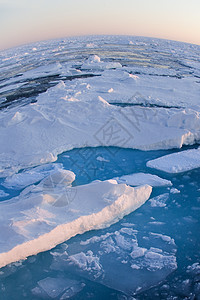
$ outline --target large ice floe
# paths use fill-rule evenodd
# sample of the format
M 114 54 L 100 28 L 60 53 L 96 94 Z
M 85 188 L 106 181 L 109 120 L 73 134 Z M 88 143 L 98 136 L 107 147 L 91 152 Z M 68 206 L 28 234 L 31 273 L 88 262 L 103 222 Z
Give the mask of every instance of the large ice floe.
M 38 253 L 52 248 L 77 234 L 83 233 L 89 230 L 103 228 L 110 225 L 141 206 L 149 197 L 151 193 L 151 187 L 147 185 L 136 188 L 130 187 L 124 184 L 117 184 L 115 180 L 110 181 L 98 182 L 75 187 L 70 187 L 75 177 L 73 172 L 60 169 L 51 174 L 41 181 L 39 185 L 27 187 L 19 196 L 8 201 L 0 202 L 0 226 L 1 230 L 0 237 L 0 267 Z

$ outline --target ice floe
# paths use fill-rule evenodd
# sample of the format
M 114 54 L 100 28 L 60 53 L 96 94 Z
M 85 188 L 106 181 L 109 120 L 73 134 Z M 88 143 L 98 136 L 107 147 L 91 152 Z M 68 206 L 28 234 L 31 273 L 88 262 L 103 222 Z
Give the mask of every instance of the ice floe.
M 47 164 L 33 168 L 29 170 L 24 170 L 23 172 L 7 177 L 2 184 L 5 187 L 11 189 L 22 189 L 28 186 L 40 181 L 46 177 L 58 171 L 62 171 L 62 164 Z M 75 178 L 73 173 L 71 171 L 71 174 L 72 178 L 68 181 L 73 182 Z
M 124 184 L 119 184 L 115 181 L 100 181 L 81 186 L 71 187 L 71 183 L 75 177 L 72 172 L 60 169 L 45 178 L 37 185 L 32 185 L 23 190 L 19 196 L 8 201 L 0 202 L 0 208 L 1 212 L 0 219 L 0 267 L 38 253 L 52 248 L 75 235 L 89 230 L 102 228 L 109 226 L 142 205 L 150 196 L 152 188 L 147 185 L 141 187 L 135 188 L 130 187 Z
M 176 257 L 176 246 L 174 240 L 169 236 L 151 232 L 142 241 L 138 236 L 138 231 L 128 227 L 122 227 L 120 230 L 109 232 L 105 234 L 93 237 L 80 242 L 75 242 L 68 245 L 66 250 L 61 249 L 56 249 L 51 252 L 53 258 L 53 262 L 51 266 L 52 270 L 66 271 L 102 284 L 111 288 L 122 292 L 129 296 L 139 293 L 164 280 L 166 276 L 177 268 Z
M 69 279 L 65 277 L 65 278 L 60 277 L 54 278 L 50 277 L 46 277 L 38 282 L 36 287 L 32 289 L 32 294 L 37 297 L 42 298 L 47 298 L 53 299 L 59 297 L 60 300 L 62 300 L 70 298 L 74 296 L 84 288 L 85 284 L 76 280 Z
M 171 181 L 164 179 L 156 175 L 154 175 L 146 173 L 133 173 L 135 174 L 125 175 L 120 177 L 114 178 L 119 183 L 123 183 L 134 186 L 138 186 L 142 185 L 147 184 L 153 187 L 164 186 L 170 186 L 172 185 Z
M 166 203 L 167 199 L 168 201 L 169 195 L 168 193 L 164 193 L 166 194 L 162 194 L 157 196 L 150 199 L 149 201 L 151 205 L 151 207 L 166 207 L 167 204 Z
M 0 190 L 0 198 L 7 197 L 9 194 L 2 190 Z
M 200 167 L 200 148 L 196 149 L 194 149 L 182 151 L 177 153 L 175 153 L 161 157 L 158 158 L 147 162 L 147 166 L 153 168 L 164 171 L 170 173 L 176 173 L 188 171 Z

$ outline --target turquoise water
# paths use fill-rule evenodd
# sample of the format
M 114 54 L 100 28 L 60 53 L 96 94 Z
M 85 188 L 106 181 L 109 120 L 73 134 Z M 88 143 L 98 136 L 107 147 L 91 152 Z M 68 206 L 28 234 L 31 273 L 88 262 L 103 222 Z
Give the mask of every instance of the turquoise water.
M 144 279 L 144 286 L 133 298 L 138 299 L 200 299 L 196 297 L 200 292 L 199 286 L 200 278 L 200 268 L 193 269 L 189 266 L 200 262 L 200 237 L 199 233 L 200 199 L 200 168 L 180 174 L 169 174 L 151 169 L 146 167 L 146 161 L 180 150 L 142 151 L 112 147 L 93 148 L 75 149 L 64 153 L 59 156 L 57 162 L 62 163 L 65 169 L 72 170 L 76 175 L 75 185 L 85 184 L 97 179 L 103 180 L 136 172 L 142 172 L 154 174 L 171 181 L 179 193 L 170 193 L 170 188 L 166 187 L 153 188 L 151 198 L 162 195 L 163 206 L 152 206 L 151 201 L 147 201 L 143 206 L 117 223 L 106 229 L 88 232 L 77 236 L 49 251 L 31 257 L 24 261 L 10 265 L 0 270 L 0 299 L 8 300 L 13 299 L 66 299 L 69 294 L 62 297 L 65 293 L 61 286 L 52 286 L 59 291 L 53 296 L 38 289 L 45 278 L 58 278 L 64 284 L 70 280 L 75 280 L 75 288 L 71 291 L 72 299 L 130 299 L 121 290 L 124 273 L 129 280 L 132 288 L 139 278 L 134 277 L 131 269 L 127 275 L 127 269 L 121 265 L 117 275 L 111 283 L 105 285 L 104 279 L 95 278 L 91 272 L 81 270 L 72 266 L 63 258 L 66 250 L 71 255 L 92 249 L 93 253 L 100 253 L 103 244 L 96 243 L 83 246 L 82 242 L 96 236 L 100 237 L 107 234 L 113 235 L 123 228 L 131 228 L 137 231 L 137 240 L 140 247 L 157 247 L 175 256 L 178 268 L 172 272 L 164 271 L 158 274 L 154 271 L 141 269 L 138 274 Z M 115 272 L 113 260 L 117 264 L 119 256 L 126 255 L 128 249 L 120 252 L 114 252 L 107 257 L 105 253 L 101 253 L 105 272 Z M 155 239 L 153 234 L 164 235 L 174 239 L 175 245 L 171 246 L 159 238 Z M 13 197 L 21 191 L 5 190 Z M 190 148 L 185 146 L 181 151 Z

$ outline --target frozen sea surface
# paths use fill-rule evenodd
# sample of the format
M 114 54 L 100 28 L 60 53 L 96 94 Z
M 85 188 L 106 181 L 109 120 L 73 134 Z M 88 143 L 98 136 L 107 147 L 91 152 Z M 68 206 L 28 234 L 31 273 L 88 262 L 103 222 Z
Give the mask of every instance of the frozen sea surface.
M 107 207 L 118 198 L 121 212 L 125 209 L 124 199 L 134 190 L 131 186 L 151 185 L 153 189 L 150 199 L 139 208 L 119 221 L 118 211 L 107 216 L 116 223 L 106 228 L 103 219 L 100 227 L 84 222 L 74 234 L 81 233 L 89 229 L 103 228 L 98 230 L 91 230 L 66 241 L 69 232 L 65 232 L 65 238 L 60 240 L 59 245 L 49 251 L 45 251 L 8 265 L 0 269 L 0 299 L 133 299 L 200 299 L 200 249 L 199 226 L 200 197 L 198 144 L 200 139 L 200 79 L 199 46 L 163 40 L 134 37 L 101 36 L 63 39 L 38 43 L 0 52 L 1 63 L 0 90 L 0 200 L 5 213 L 0 213 L 1 227 L 1 250 L 23 242 L 18 238 L 42 240 L 44 235 L 58 224 L 66 223 L 65 214 L 70 202 L 71 208 L 70 216 L 76 216 L 79 209 L 93 216 L 97 209 L 95 202 L 88 207 L 79 201 L 73 208 L 77 194 L 71 191 L 84 190 L 84 201 L 92 201 L 94 195 L 98 193 L 98 208 Z M 24 258 L 32 253 L 25 249 L 16 252 L 18 257 Z M 51 239 L 51 245 L 56 245 L 58 236 Z M 19 259 L 11 257 L 1 265 Z M 42 251 L 52 248 L 46 243 L 45 247 L 41 245 Z M 66 194 L 65 185 L 70 193 Z M 9 235 L 14 228 L 14 235 Z

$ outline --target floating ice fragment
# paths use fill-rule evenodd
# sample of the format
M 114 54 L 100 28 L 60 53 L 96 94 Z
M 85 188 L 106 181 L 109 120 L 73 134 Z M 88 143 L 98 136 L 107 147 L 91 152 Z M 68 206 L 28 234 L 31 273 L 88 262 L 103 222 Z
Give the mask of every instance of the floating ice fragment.
M 144 256 L 146 251 L 148 250 L 146 248 L 136 247 L 134 249 L 130 254 L 130 256 L 134 259 Z
M 158 158 L 147 162 L 147 167 L 149 167 L 164 171 L 170 173 L 176 173 L 188 171 L 200 167 L 200 148 L 197 149 L 187 150 L 176 153 L 175 153 Z
M 6 197 L 10 195 L 9 194 L 2 190 L 0 190 L 0 198 Z
M 151 207 L 165 207 L 166 205 L 166 201 L 168 200 L 169 196 L 169 194 L 167 193 L 165 193 L 150 199 L 149 202 L 150 200 Z
M 171 181 L 164 179 L 155 175 L 150 174 L 146 173 L 133 173 L 135 174 L 126 175 L 119 177 L 113 179 L 115 179 L 119 182 L 117 183 L 123 183 L 134 186 L 138 186 L 140 185 L 147 184 L 153 187 L 162 186 L 170 186 L 172 185 Z
M 101 156 L 99 156 L 95 159 L 102 162 L 110 162 L 110 161 Z
M 74 181 L 75 177 L 75 176 L 72 172 L 68 171 L 64 171 L 63 168 L 62 164 L 61 164 L 55 163 L 57 164 L 48 164 L 33 168 L 29 170 L 26 170 L 20 173 L 7 177 L 4 181 L 2 185 L 10 189 L 21 189 L 40 181 L 46 177 L 50 175 L 59 171 L 60 172 L 65 172 L 65 178 L 66 180 L 67 176 L 72 176 L 69 180 L 69 184 Z
M 62 295 L 63 292 L 67 290 L 67 291 L 64 298 L 64 294 L 61 298 L 61 299 L 66 299 L 71 297 L 74 295 L 83 288 L 80 282 L 66 278 L 57 278 L 47 277 L 47 278 L 40 280 L 37 284 L 39 285 L 32 289 L 32 293 L 37 296 L 45 296 L 45 294 L 52 299 L 56 298 Z
M 85 287 L 85 284 L 80 282 L 77 282 L 79 283 L 73 285 L 68 289 L 67 290 L 61 297 L 60 300 L 63 300 L 68 299 L 75 296 L 76 295 Z
M 86 252 L 88 253 L 82 253 L 84 252 L 79 253 L 69 256 L 69 260 L 75 265 L 79 267 L 81 269 L 88 272 L 92 272 L 95 277 L 96 278 L 102 275 L 102 267 L 99 260 L 99 257 L 94 255 L 92 251 L 90 250 Z
M 175 188 L 171 188 L 170 191 L 170 193 L 175 194 L 180 193 L 180 191 L 179 190 Z
M 150 235 L 154 236 L 156 238 L 160 238 L 164 241 L 169 243 L 170 244 L 175 245 L 175 243 L 174 239 L 166 235 L 155 233 L 151 232 Z
M 109 232 L 107 234 L 93 237 L 84 242 L 80 243 L 76 241 L 69 244 L 67 252 L 60 250 L 60 255 L 53 256 L 53 262 L 51 266 L 51 270 L 60 270 L 73 273 L 74 274 L 102 284 L 111 288 L 122 292 L 130 296 L 147 289 L 161 282 L 166 276 L 177 268 L 175 253 L 176 253 L 176 247 L 172 238 L 155 233 L 149 234 L 148 241 L 137 239 L 137 233 L 133 232 L 126 232 L 122 227 L 119 231 Z M 143 246 L 148 244 L 148 248 Z

